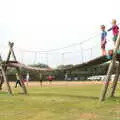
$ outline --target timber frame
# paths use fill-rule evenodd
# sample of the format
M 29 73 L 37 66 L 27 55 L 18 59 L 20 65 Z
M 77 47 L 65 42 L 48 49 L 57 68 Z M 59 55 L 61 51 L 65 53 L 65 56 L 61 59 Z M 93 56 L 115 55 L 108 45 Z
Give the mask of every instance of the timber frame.
M 2 59 L 0 55 L 0 67 L 1 71 L 0 82 L 0 89 L 2 89 L 2 86 L 5 81 L 5 83 L 9 94 L 13 95 L 11 87 L 7 78 L 6 71 L 7 73 L 8 63 L 10 63 L 11 62 L 10 60 L 11 54 L 12 56 L 14 60 L 15 61 L 11 61 L 14 62 L 18 62 L 17 61 L 13 48 L 14 44 L 13 42 L 9 42 L 9 50 L 7 58 L 5 62 L 4 63 Z M 16 70 L 18 74 L 20 80 L 21 86 L 21 87 L 23 90 L 24 94 L 27 94 L 27 90 L 23 81 L 22 82 L 21 69 L 18 67 L 16 67 Z

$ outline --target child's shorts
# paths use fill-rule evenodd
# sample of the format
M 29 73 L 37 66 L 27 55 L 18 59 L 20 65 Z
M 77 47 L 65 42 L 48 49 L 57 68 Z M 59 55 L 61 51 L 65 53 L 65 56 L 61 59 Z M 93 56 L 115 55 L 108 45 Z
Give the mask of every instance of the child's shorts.
M 101 44 L 101 48 L 104 49 L 105 49 L 105 44 Z
M 107 43 L 106 40 L 105 41 L 101 41 L 101 48 L 104 49 L 105 49 L 106 43 Z
M 113 37 L 113 41 L 116 41 L 118 36 L 119 35 L 114 35 Z

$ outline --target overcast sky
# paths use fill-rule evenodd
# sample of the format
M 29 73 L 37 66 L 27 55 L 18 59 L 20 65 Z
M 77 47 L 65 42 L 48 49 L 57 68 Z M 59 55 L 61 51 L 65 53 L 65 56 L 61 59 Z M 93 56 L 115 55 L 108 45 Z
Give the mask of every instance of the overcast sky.
M 74 43 L 78 43 L 85 40 L 89 38 L 95 34 L 100 32 L 100 25 L 103 24 L 107 25 L 107 27 L 111 27 L 111 20 L 115 18 L 119 23 L 120 21 L 120 14 L 119 9 L 120 1 L 118 0 L 0 0 L 0 46 L 2 47 L 7 46 L 9 39 L 11 42 L 11 40 L 15 42 L 15 46 L 18 48 L 28 50 L 39 50 L 37 51 L 45 50 L 49 50 L 58 48 L 66 46 Z M 54 60 L 54 63 L 51 57 L 51 61 L 50 64 L 52 65 L 61 63 Z M 66 53 L 66 50 L 61 51 Z M 72 60 L 73 64 L 74 64 L 74 60 Z M 99 41 L 98 37 L 96 40 Z M 86 46 L 86 50 L 87 48 L 89 46 Z M 72 59 L 73 59 L 72 55 L 71 54 Z M 75 49 L 70 49 L 73 50 Z M 67 65 L 67 60 L 66 63 Z

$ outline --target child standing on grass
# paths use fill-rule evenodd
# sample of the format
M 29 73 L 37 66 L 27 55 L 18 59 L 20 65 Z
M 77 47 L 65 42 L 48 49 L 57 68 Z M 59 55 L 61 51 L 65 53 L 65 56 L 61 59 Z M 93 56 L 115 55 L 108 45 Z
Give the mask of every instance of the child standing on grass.
M 101 31 L 102 29 L 101 38 L 101 45 L 102 55 L 106 55 L 106 52 L 105 48 L 107 41 L 106 40 L 107 32 L 105 30 L 105 26 L 103 25 L 101 25 Z
M 17 84 L 19 84 L 21 88 L 21 84 L 20 79 L 18 73 L 16 73 L 16 75 L 17 81 L 16 79 L 15 89 L 17 86 Z
M 112 30 L 113 34 L 113 38 L 114 46 L 117 39 L 119 32 L 119 28 L 117 24 L 116 26 L 116 20 L 114 18 L 112 21 L 112 27 L 109 29 L 107 30 L 110 31 Z
M 50 74 L 48 77 L 49 84 L 51 84 L 53 79 L 53 78 Z
M 43 77 L 42 73 L 39 71 L 39 75 L 40 81 L 40 85 L 42 88 Z
M 27 73 L 26 76 L 26 85 L 28 86 L 29 81 L 30 77 L 29 73 Z

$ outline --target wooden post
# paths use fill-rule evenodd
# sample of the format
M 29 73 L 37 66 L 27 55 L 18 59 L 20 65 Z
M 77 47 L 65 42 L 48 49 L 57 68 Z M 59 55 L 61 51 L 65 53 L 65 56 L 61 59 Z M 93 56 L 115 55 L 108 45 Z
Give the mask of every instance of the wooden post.
M 3 81 L 4 83 L 3 77 L 1 74 L 0 79 L 0 90 L 2 89 Z
M 27 95 L 27 90 L 24 83 L 22 79 L 21 72 L 20 68 L 16 68 L 17 72 L 19 76 L 21 85 L 25 95 L 26 93 Z M 13 50 L 13 47 L 14 43 L 10 43 L 9 41 L 10 50 L 15 61 L 17 61 L 15 54 Z
M 15 61 L 17 61 L 15 54 L 13 50 L 13 47 L 14 43 L 10 43 L 9 41 L 10 50 Z
M 106 98 L 105 97 L 108 87 L 110 79 L 110 76 L 112 72 L 112 70 L 115 64 L 116 58 L 116 56 L 117 52 L 116 54 L 118 47 L 119 49 L 120 41 L 120 34 L 117 39 L 113 53 L 113 57 L 110 65 L 109 66 L 107 74 L 105 80 L 105 85 L 104 86 L 101 94 L 99 100 L 102 101 Z
M 2 85 L 4 81 L 6 84 L 7 89 L 10 94 L 12 95 L 12 91 L 10 86 L 9 83 L 9 82 L 6 75 L 5 66 L 2 62 L 2 57 L 0 55 L 0 59 L 1 69 L 1 74 L 0 78 L 1 76 L 0 89 L 2 89 Z M 10 56 L 9 55 L 9 57 L 10 57 Z M 9 60 L 9 59 L 8 58 L 8 60 Z M 6 68 L 7 70 L 7 67 Z
M 2 64 L 2 59 L 0 55 L 0 59 L 1 67 L 2 74 L 2 78 L 0 82 L 0 88 L 2 88 L 2 85 L 5 80 L 5 82 L 9 93 L 12 94 L 12 90 L 11 89 L 8 81 L 5 73 L 6 73 L 7 67 L 7 65 L 10 59 L 11 53 L 12 53 L 14 60 L 17 61 L 16 58 L 15 53 L 14 55 L 13 47 L 14 43 L 9 42 L 9 47 L 10 47 L 6 62 L 5 62 L 3 66 Z M 27 94 L 27 90 L 25 86 L 23 81 L 22 80 L 20 68 L 16 68 L 19 76 L 20 78 L 20 82 L 22 87 L 25 94 Z
M 6 73 L 7 68 L 7 64 L 10 58 L 11 52 L 11 50 L 9 50 L 9 51 L 6 62 L 5 63 L 3 67 L 3 68 Z M 0 83 L 0 87 L 1 89 L 4 82 L 4 79 L 2 75 Z M 9 41 L 9 45 L 11 49 L 13 46 L 13 42 L 12 45 Z M 0 61 L 2 65 L 2 59 L 0 55 Z
M 113 64 L 114 64 L 113 61 L 112 61 L 108 69 L 107 76 L 105 78 L 105 84 L 103 88 L 102 93 L 99 100 L 102 101 L 106 98 L 105 97 L 109 84 L 110 78 L 112 72 Z
M 12 95 L 12 91 L 8 81 L 4 70 L 3 66 L 1 66 L 1 69 L 4 81 L 5 82 L 9 93 Z
M 6 62 L 4 68 L 5 72 L 7 69 L 7 63 L 9 62 L 11 54 L 11 48 L 12 48 L 14 44 L 10 42 L 9 43 L 9 47 L 10 47 L 9 51 Z
M 118 63 L 116 67 L 116 71 L 114 72 L 116 72 L 112 86 L 110 93 L 110 95 L 108 96 L 113 97 L 116 89 L 117 83 L 119 78 L 120 70 L 120 63 Z
M 21 86 L 24 92 L 24 94 L 27 94 L 27 90 L 24 83 L 22 79 L 21 72 L 20 68 L 16 68 L 18 75 L 20 80 Z
M 2 85 L 4 80 L 3 79 L 2 72 L 0 75 L 0 90 L 2 90 Z

